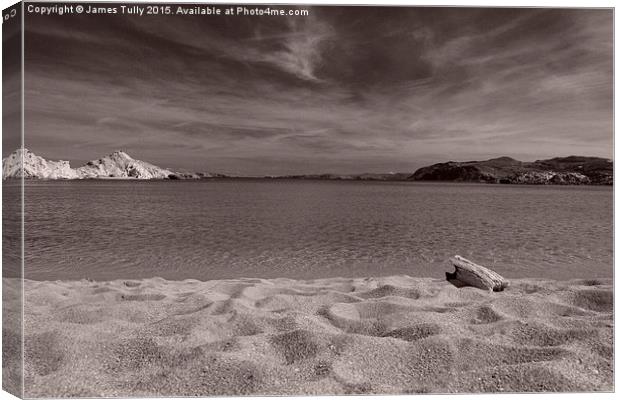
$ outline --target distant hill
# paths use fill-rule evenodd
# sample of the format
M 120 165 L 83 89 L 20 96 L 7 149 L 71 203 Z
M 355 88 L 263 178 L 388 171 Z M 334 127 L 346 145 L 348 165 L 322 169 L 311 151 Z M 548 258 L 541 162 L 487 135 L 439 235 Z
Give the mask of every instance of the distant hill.
M 21 178 L 22 176 L 27 179 L 79 179 L 77 171 L 71 168 L 68 161 L 50 161 L 38 156 L 26 149 L 18 149 L 2 160 L 2 165 L 3 169 L 2 173 L 3 179 L 12 178 Z M 23 161 L 23 169 L 22 166 L 22 159 Z
M 482 161 L 454 162 L 440 163 L 418 169 L 408 180 L 423 181 L 481 182 L 488 183 L 521 184 L 596 185 L 613 185 L 613 162 L 608 159 L 594 157 L 568 156 L 530 162 L 523 162 L 507 157 L 503 157 Z
M 264 178 L 271 179 L 290 179 L 313 180 L 345 180 L 368 181 L 405 181 L 412 174 L 408 173 L 374 173 L 352 174 L 328 174 L 291 175 L 275 176 L 269 176 Z
M 36 179 L 108 179 L 112 178 L 123 179 L 139 179 L 143 180 L 154 179 L 197 179 L 213 177 L 214 175 L 206 173 L 177 173 L 140 160 L 134 159 L 123 151 L 118 151 L 96 160 L 89 161 L 85 165 L 75 169 L 71 168 L 69 161 L 51 161 L 37 155 L 27 149 L 19 149 L 3 159 L 3 179 L 17 178 Z
M 481 161 L 453 162 L 440 163 L 418 169 L 415 173 L 386 173 L 350 174 L 346 175 L 333 174 L 290 175 L 265 177 L 271 179 L 333 180 L 403 181 L 440 181 L 521 184 L 593 185 L 611 185 L 613 181 L 613 162 L 607 159 L 592 157 L 572 156 L 532 162 L 524 162 L 508 157 L 502 157 Z
M 111 154 L 96 160 L 89 161 L 83 166 L 76 169 L 77 174 L 81 178 L 89 179 L 104 178 L 124 178 L 147 179 L 167 179 L 174 174 L 172 171 L 158 167 L 149 163 L 134 159 L 126 153 L 122 151 L 116 151 Z

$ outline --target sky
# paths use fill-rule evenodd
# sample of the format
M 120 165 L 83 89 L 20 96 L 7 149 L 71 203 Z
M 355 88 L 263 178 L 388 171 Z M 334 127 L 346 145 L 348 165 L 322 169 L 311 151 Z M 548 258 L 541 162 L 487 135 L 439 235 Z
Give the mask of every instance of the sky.
M 273 175 L 317 173 L 409 172 L 434 162 L 477 160 L 508 156 L 525 161 L 571 155 L 613 157 L 612 11 L 608 9 L 527 9 L 301 6 L 309 11 L 309 16 L 160 16 L 100 15 L 26 16 L 25 51 L 25 147 L 46 158 L 70 160 L 74 167 L 118 149 L 162 167 L 247 175 Z

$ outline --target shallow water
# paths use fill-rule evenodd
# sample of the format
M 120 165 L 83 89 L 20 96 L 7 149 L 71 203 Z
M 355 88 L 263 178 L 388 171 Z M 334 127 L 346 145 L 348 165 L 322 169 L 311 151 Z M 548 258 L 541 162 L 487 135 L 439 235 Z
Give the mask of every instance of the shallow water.
M 611 277 L 613 248 L 612 231 L 612 189 L 608 187 L 560 187 L 390 182 L 290 181 L 225 180 L 221 181 L 82 181 L 26 182 L 25 278 L 41 280 L 92 278 L 96 280 L 161 276 L 168 279 L 196 278 L 202 280 L 242 277 L 279 277 L 308 278 L 404 274 L 440 278 L 450 268 L 446 261 L 451 255 L 458 254 L 488 266 L 509 277 L 543 277 L 557 279 Z

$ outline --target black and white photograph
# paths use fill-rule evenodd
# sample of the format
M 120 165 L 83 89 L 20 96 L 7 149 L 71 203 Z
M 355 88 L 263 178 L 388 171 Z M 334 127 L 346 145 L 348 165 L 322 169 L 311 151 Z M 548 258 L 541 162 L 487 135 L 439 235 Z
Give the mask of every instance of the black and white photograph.
M 614 392 L 614 9 L 610 7 L 528 7 L 306 4 L 51 2 L 5 4 L 2 19 L 2 389 L 21 398 L 43 398 L 375 395 Z

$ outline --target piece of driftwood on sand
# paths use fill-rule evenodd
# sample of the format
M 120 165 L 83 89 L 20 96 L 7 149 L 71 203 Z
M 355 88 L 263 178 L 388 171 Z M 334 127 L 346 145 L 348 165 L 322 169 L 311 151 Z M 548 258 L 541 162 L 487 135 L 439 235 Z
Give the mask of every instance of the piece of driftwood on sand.
M 455 268 L 455 273 L 446 272 L 446 279 L 457 286 L 471 286 L 492 291 L 501 291 L 509 286 L 509 281 L 497 273 L 491 270 L 457 255 L 449 259 Z

